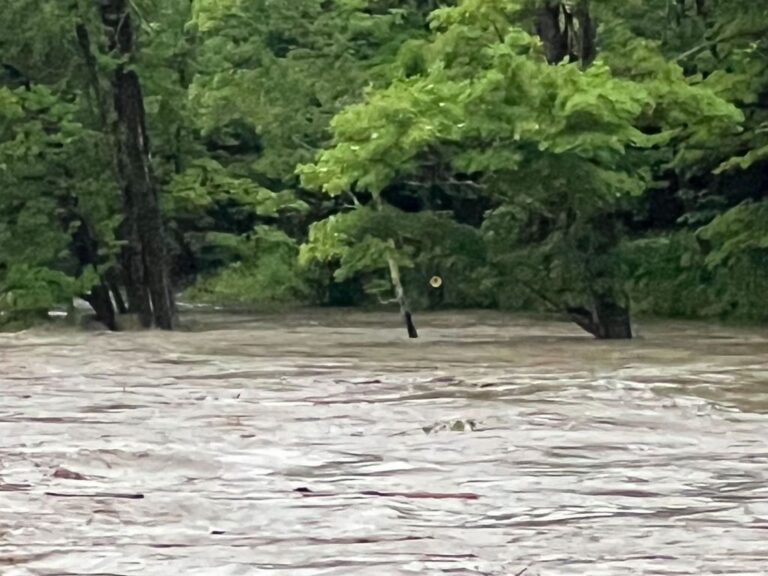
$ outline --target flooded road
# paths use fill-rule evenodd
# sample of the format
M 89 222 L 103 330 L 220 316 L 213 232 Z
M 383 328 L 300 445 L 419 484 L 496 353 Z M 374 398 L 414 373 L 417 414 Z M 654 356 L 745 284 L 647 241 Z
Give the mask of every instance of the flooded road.
M 380 576 L 418 574 L 566 576 L 768 574 L 768 332 L 690 324 L 642 324 L 635 342 L 597 343 L 568 324 L 542 322 L 488 313 L 418 315 L 421 340 L 408 342 L 396 314 L 354 314 L 325 311 L 279 317 L 203 316 L 189 319 L 195 331 L 118 334 L 36 330 L 0 338 L 0 575 L 20 575 L 337 575 Z

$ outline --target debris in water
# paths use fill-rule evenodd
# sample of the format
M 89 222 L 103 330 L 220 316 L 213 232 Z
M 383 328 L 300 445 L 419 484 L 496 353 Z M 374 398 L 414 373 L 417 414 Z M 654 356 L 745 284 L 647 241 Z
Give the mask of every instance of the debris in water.
M 351 494 L 366 496 L 387 497 L 401 497 L 413 499 L 451 499 L 474 500 L 479 499 L 479 495 L 474 493 L 446 493 L 420 492 L 385 492 L 373 490 L 359 491 Z M 306 487 L 300 487 L 293 490 L 305 497 L 326 497 L 341 496 L 344 494 L 327 492 L 315 492 Z
M 130 500 L 144 499 L 145 495 L 138 493 L 92 493 L 72 494 L 53 492 L 45 492 L 45 496 L 72 498 L 101 498 L 124 499 L 132 499 Z
M 77 472 L 72 471 L 62 467 L 58 467 L 52 474 L 52 477 L 60 479 L 75 480 L 87 480 L 88 478 L 84 475 Z

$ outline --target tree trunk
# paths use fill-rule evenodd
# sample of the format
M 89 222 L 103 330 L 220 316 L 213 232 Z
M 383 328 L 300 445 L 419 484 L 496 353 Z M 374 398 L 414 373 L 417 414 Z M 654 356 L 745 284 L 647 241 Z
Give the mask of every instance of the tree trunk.
M 125 285 L 130 304 L 130 309 L 140 315 L 142 326 L 149 327 L 152 322 L 152 312 L 150 307 L 143 304 L 149 302 L 149 296 L 140 294 L 141 282 L 134 282 L 130 279 L 136 276 L 142 279 L 141 260 L 141 250 L 135 225 L 135 217 L 126 218 L 116 234 L 127 243 L 120 253 L 122 276 L 114 269 L 108 271 L 106 275 L 109 287 L 119 314 L 127 314 L 129 310 L 120 291 L 120 280 Z M 95 108 L 106 140 L 112 149 L 113 172 L 116 180 L 122 181 L 119 160 L 116 129 L 110 118 L 109 105 L 101 85 L 97 58 L 92 49 L 89 31 L 85 23 L 80 20 L 75 27 L 75 33 L 87 72 Z M 124 212 L 129 212 L 130 201 L 124 189 L 123 192 Z M 131 272 L 136 266 L 136 262 L 140 268 Z
M 633 339 L 630 316 L 628 308 L 618 304 L 608 297 L 597 297 L 592 311 L 579 307 L 567 308 L 571 320 L 584 330 L 598 339 Z
M 81 219 L 73 235 L 72 250 L 79 263 L 78 271 L 80 275 L 87 267 L 96 267 L 100 264 L 99 259 L 97 242 L 93 236 L 86 222 Z M 90 304 L 96 315 L 96 319 L 109 329 L 113 331 L 117 330 L 115 311 L 108 286 L 103 276 L 100 276 L 99 283 L 91 288 L 88 294 L 83 295 L 84 300 Z
M 561 62 L 568 55 L 568 50 L 567 37 L 561 27 L 560 17 L 562 8 L 559 1 L 557 2 L 547 2 L 541 7 L 537 16 L 536 31 L 543 44 L 547 61 L 551 64 L 555 64 Z
M 567 59 L 571 62 L 579 62 L 583 68 L 592 63 L 596 55 L 596 30 L 590 11 L 589 0 L 547 0 L 537 15 L 536 30 L 544 46 L 547 61 L 553 65 Z M 572 320 L 583 329 L 599 339 L 628 339 L 632 337 L 630 317 L 628 308 L 617 303 L 612 294 L 594 294 L 591 309 L 580 307 L 570 307 L 565 309 Z M 616 224 L 612 216 L 606 216 L 602 220 L 595 222 L 594 227 L 599 239 L 598 246 L 593 249 L 594 253 L 603 253 L 612 249 L 618 241 Z M 592 270 L 592 276 L 597 279 L 606 277 L 610 270 Z
M 595 27 L 590 12 L 588 0 L 578 0 L 574 2 L 568 2 L 561 0 L 547 0 L 543 6 L 539 9 L 536 20 L 536 32 L 539 36 L 543 44 L 547 61 L 552 64 L 556 64 L 566 59 L 572 62 L 580 62 L 583 67 L 589 66 L 596 56 L 595 37 Z
M 172 329 L 175 321 L 175 309 L 166 252 L 164 231 L 157 190 L 149 158 L 149 145 L 146 132 L 144 103 L 139 77 L 134 70 L 121 63 L 115 70 L 112 80 L 113 102 L 116 115 L 116 142 L 119 174 L 122 181 L 126 221 L 127 245 L 124 260 L 127 277 L 126 283 L 130 310 L 139 314 L 144 325 L 152 323 L 162 329 Z M 126 0 L 100 0 L 101 19 L 107 30 L 109 49 L 119 58 L 130 60 L 135 50 L 131 16 Z
M 120 282 L 120 277 L 116 268 L 112 268 L 105 273 L 104 277 L 112 295 L 116 310 L 120 314 L 127 314 L 129 311 L 121 291 Z
M 153 324 L 153 314 L 150 295 L 146 279 L 141 238 L 138 229 L 138 216 L 134 207 L 134 201 L 126 185 L 123 190 L 125 219 L 121 228 L 121 237 L 125 242 L 121 255 L 123 274 L 123 280 L 126 290 L 129 311 L 138 316 L 141 326 L 148 328 Z
M 616 214 L 604 213 L 590 220 L 590 245 L 585 257 L 585 268 L 591 302 L 590 308 L 572 308 L 567 310 L 572 320 L 585 330 L 599 339 L 632 339 L 631 322 L 628 303 L 629 299 L 622 292 L 620 274 L 617 268 L 615 250 L 621 239 L 621 227 Z
M 393 257 L 387 256 L 391 280 L 394 287 L 397 301 L 399 305 L 401 314 L 403 318 L 409 338 L 413 339 L 418 338 L 418 333 L 412 318 L 412 314 L 408 306 L 401 280 L 399 266 Z
M 628 308 L 617 303 L 609 298 L 604 299 L 598 299 L 595 304 L 596 317 L 598 322 L 598 332 L 594 335 L 599 339 L 631 339 L 633 336 L 631 328 L 631 322 Z
M 110 295 L 109 287 L 103 282 L 101 282 L 92 288 L 89 294 L 85 295 L 85 299 L 94 311 L 96 315 L 96 319 L 108 329 L 114 331 L 118 331 L 114 307 Z

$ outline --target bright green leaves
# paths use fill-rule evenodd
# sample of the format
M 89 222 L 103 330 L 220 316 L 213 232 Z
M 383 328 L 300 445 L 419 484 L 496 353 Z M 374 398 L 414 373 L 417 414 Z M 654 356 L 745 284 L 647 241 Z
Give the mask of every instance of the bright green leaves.
M 430 78 L 425 80 L 399 81 L 385 90 L 374 93 L 366 103 L 350 107 L 334 119 L 332 126 L 335 134 L 336 146 L 319 155 L 317 163 L 300 167 L 303 185 L 310 188 L 321 188 L 330 195 L 338 195 L 355 187 L 377 194 L 398 176 L 410 174 L 418 167 L 418 156 L 434 145 L 457 140 L 461 136 L 462 110 L 456 103 L 458 94 L 464 87 L 448 82 L 436 83 Z
M 242 0 L 203 0 L 192 3 L 193 9 L 191 22 L 202 32 L 207 32 L 222 26 L 222 21 L 229 17 L 242 15 L 241 4 Z
M 407 235 L 408 223 L 408 216 L 389 209 L 378 211 L 371 208 L 362 207 L 349 212 L 341 212 L 311 226 L 308 241 L 301 249 L 301 260 L 305 265 L 313 261 L 339 263 L 333 275 L 338 282 L 358 274 L 379 271 L 387 268 L 387 257 L 396 258 L 401 267 L 409 267 L 413 265 L 408 248 L 397 251 L 395 239 Z
M 690 85 L 677 68 L 675 74 L 643 80 L 617 77 L 606 65 L 596 64 L 584 72 L 573 66 L 549 66 L 530 49 L 530 38 L 519 28 L 505 26 L 500 39 L 476 29 L 486 55 L 469 66 L 455 60 L 452 46 L 445 39 L 457 33 L 464 39 L 485 18 L 470 19 L 471 3 L 462 3 L 459 8 L 440 10 L 436 17 L 444 29 L 427 51 L 433 60 L 432 68 L 423 77 L 397 81 L 385 89 L 372 92 L 366 102 L 347 109 L 332 122 L 336 145 L 320 155 L 316 164 L 301 169 L 305 185 L 336 195 L 356 187 L 377 193 L 402 175 L 416 172 L 421 155 L 448 146 L 455 150 L 458 168 L 482 171 L 504 166 L 509 173 L 520 163 L 535 160 L 536 154 L 575 155 L 608 169 L 626 170 L 626 151 L 663 146 L 673 139 L 685 137 L 695 143 L 720 133 L 732 133 L 742 117 L 736 109 L 704 87 Z M 499 16 L 503 11 L 498 7 L 484 7 Z M 462 150 L 461 142 L 472 143 L 469 150 Z
M 342 111 L 332 122 L 333 146 L 319 154 L 315 163 L 299 168 L 303 184 L 334 196 L 368 191 L 374 195 L 411 186 L 439 165 L 444 174 L 428 185 L 441 186 L 441 181 L 470 177 L 488 203 L 497 207 L 485 229 L 489 243 L 504 237 L 508 248 L 490 252 L 503 258 L 512 253 L 536 263 L 533 285 L 579 286 L 578 291 L 620 294 L 621 267 L 614 248 L 620 226 L 612 222 L 616 211 L 627 209 L 647 189 L 664 151 L 674 144 L 682 150 L 736 134 L 744 116 L 702 81 L 687 78 L 679 65 L 664 58 L 657 44 L 628 35 L 623 46 L 613 38 L 616 49 L 585 70 L 573 65 L 550 66 L 545 61 L 536 40 L 525 31 L 525 12 L 517 2 L 464 0 L 456 7 L 438 9 L 431 17 L 434 33 L 430 43 L 422 48 L 423 62 L 418 72 L 369 92 L 365 101 Z M 418 243 L 411 247 L 397 240 L 395 229 L 364 239 L 344 228 L 360 214 L 381 224 L 385 215 L 368 208 L 359 208 L 316 225 L 305 251 L 325 260 L 338 259 L 341 278 L 382 265 L 383 255 L 397 247 L 402 258 L 419 259 Z M 496 218 L 506 210 L 521 211 L 525 216 L 515 220 Z M 534 222 L 545 222 L 535 234 L 530 228 Z M 498 227 L 513 226 L 507 234 Z
M 445 7 L 435 10 L 430 16 L 430 21 L 433 28 L 438 29 L 447 29 L 457 26 L 464 26 L 472 28 L 485 28 L 494 30 L 505 31 L 516 17 L 523 4 L 520 0 L 463 0 L 454 7 Z
M 754 149 L 742 156 L 732 158 L 722 164 L 717 168 L 716 173 L 721 173 L 736 168 L 746 169 L 756 163 L 768 160 L 768 144 Z M 768 127 L 765 131 L 768 132 Z
M 301 247 L 301 261 L 306 265 L 316 261 L 334 266 L 334 279 L 340 282 L 353 277 L 364 278 L 369 293 L 382 295 L 392 290 L 385 278 L 389 259 L 394 260 L 401 269 L 414 269 L 424 274 L 424 286 L 409 290 L 413 295 L 422 296 L 428 290 L 426 279 L 438 272 L 452 291 L 455 278 L 461 278 L 469 282 L 467 275 L 480 269 L 485 264 L 485 247 L 478 230 L 466 225 L 457 224 L 449 215 L 432 212 L 406 213 L 385 205 L 380 209 L 361 207 L 334 215 L 311 226 L 308 241 Z M 471 294 L 463 296 L 468 302 L 477 297 L 476 290 L 470 290 Z
M 86 293 L 99 279 L 92 269 L 76 279 L 65 273 L 42 266 L 35 266 L 27 264 L 11 266 L 0 279 L 0 325 L 18 320 L 27 321 L 30 316 L 40 315 L 53 308 L 71 302 L 73 295 Z
M 574 67 L 551 67 L 537 58 L 505 51 L 492 58 L 488 69 L 480 69 L 463 78 L 457 78 L 452 70 L 436 66 L 424 77 L 394 82 L 388 89 L 372 92 L 365 103 L 348 108 L 333 120 L 335 146 L 319 155 L 317 164 L 301 167 L 304 186 L 323 189 L 332 196 L 357 188 L 377 193 L 401 177 L 416 172 L 429 155 L 442 155 L 459 170 L 484 173 L 489 178 L 493 172 L 512 174 L 524 163 L 535 163 L 542 154 L 558 157 L 576 156 L 603 168 L 625 170 L 627 149 L 652 147 L 663 143 L 671 137 L 669 133 L 645 134 L 635 124 L 655 104 L 644 87 L 634 82 L 613 78 L 606 67 L 596 66 L 584 73 Z
M 174 177 L 167 189 L 168 195 L 167 199 L 169 212 L 178 216 L 186 215 L 190 216 L 202 212 L 218 204 L 229 204 L 236 210 L 249 214 L 266 217 L 273 217 L 286 210 L 303 211 L 307 205 L 296 198 L 292 191 L 288 190 L 276 193 L 259 185 L 251 178 L 236 175 L 214 160 L 205 158 L 193 162 L 188 169 Z

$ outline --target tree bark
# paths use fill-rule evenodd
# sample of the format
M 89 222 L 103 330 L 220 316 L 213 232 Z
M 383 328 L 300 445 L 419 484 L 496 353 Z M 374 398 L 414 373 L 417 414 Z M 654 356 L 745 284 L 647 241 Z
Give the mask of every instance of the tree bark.
M 166 252 L 165 237 L 157 190 L 149 158 L 149 145 L 146 131 L 144 103 L 140 80 L 135 71 L 124 64 L 135 55 L 134 34 L 130 11 L 126 0 L 100 0 L 101 21 L 107 29 L 109 50 L 123 61 L 116 67 L 112 79 L 113 103 L 116 116 L 116 143 L 118 159 L 118 170 L 123 188 L 127 245 L 125 255 L 128 301 L 132 312 L 137 312 L 144 325 L 153 324 L 162 329 L 172 330 L 175 322 L 175 307 Z
M 105 279 L 113 298 L 116 310 L 120 314 L 127 314 L 129 311 L 124 299 L 121 289 L 120 282 L 120 277 L 118 272 L 114 267 L 105 273 Z
M 536 27 L 536 32 L 540 38 L 543 44 L 547 61 L 551 64 L 555 64 L 560 62 L 567 56 L 568 52 L 567 37 L 561 27 L 560 19 L 562 8 L 559 1 L 557 2 L 547 2 L 541 7 L 537 16 Z
M 611 298 L 597 298 L 594 303 L 592 311 L 581 307 L 573 307 L 566 309 L 573 322 L 598 339 L 633 339 L 629 310 L 625 307 L 618 304 Z
M 539 36 L 543 44 L 547 61 L 551 64 L 557 64 L 567 59 L 571 62 L 579 62 L 584 68 L 592 63 L 596 55 L 595 34 L 595 27 L 592 19 L 588 0 L 567 1 L 563 0 L 547 0 L 538 12 L 536 20 L 536 32 Z
M 620 224 L 615 214 L 604 213 L 592 220 L 590 224 L 591 232 L 591 239 L 584 266 L 586 271 L 590 301 L 589 308 L 572 308 L 566 309 L 572 320 L 585 330 L 599 339 L 632 339 L 631 322 L 627 296 L 622 294 L 614 257 L 610 256 L 622 238 Z
M 399 305 L 401 314 L 403 318 L 409 338 L 413 339 L 418 338 L 418 333 L 412 318 L 412 314 L 409 308 L 405 295 L 400 276 L 399 266 L 393 257 L 389 256 L 387 257 L 391 280 L 394 287 L 397 301 Z
M 103 276 L 100 276 L 98 284 L 92 287 L 88 294 L 83 295 L 84 300 L 88 302 L 96 315 L 96 319 L 109 329 L 113 331 L 117 330 L 115 311 L 108 286 Z M 86 222 L 81 219 L 73 235 L 73 251 L 79 262 L 79 274 L 91 266 L 95 267 L 99 266 L 98 245 Z
M 551 64 L 557 64 L 565 60 L 572 62 L 579 62 L 582 67 L 588 67 L 596 58 L 596 28 L 590 12 L 589 0 L 546 0 L 537 15 L 536 30 L 543 44 L 547 61 Z M 613 294 L 593 292 L 590 307 L 567 307 L 566 311 L 572 320 L 583 329 L 599 339 L 632 339 L 631 321 L 628 307 L 619 304 Z M 593 248 L 593 254 L 611 250 L 618 241 L 616 226 L 611 216 L 607 216 L 600 221 L 594 223 L 594 228 L 598 239 L 597 246 Z M 595 284 L 611 274 L 611 270 L 590 270 Z

